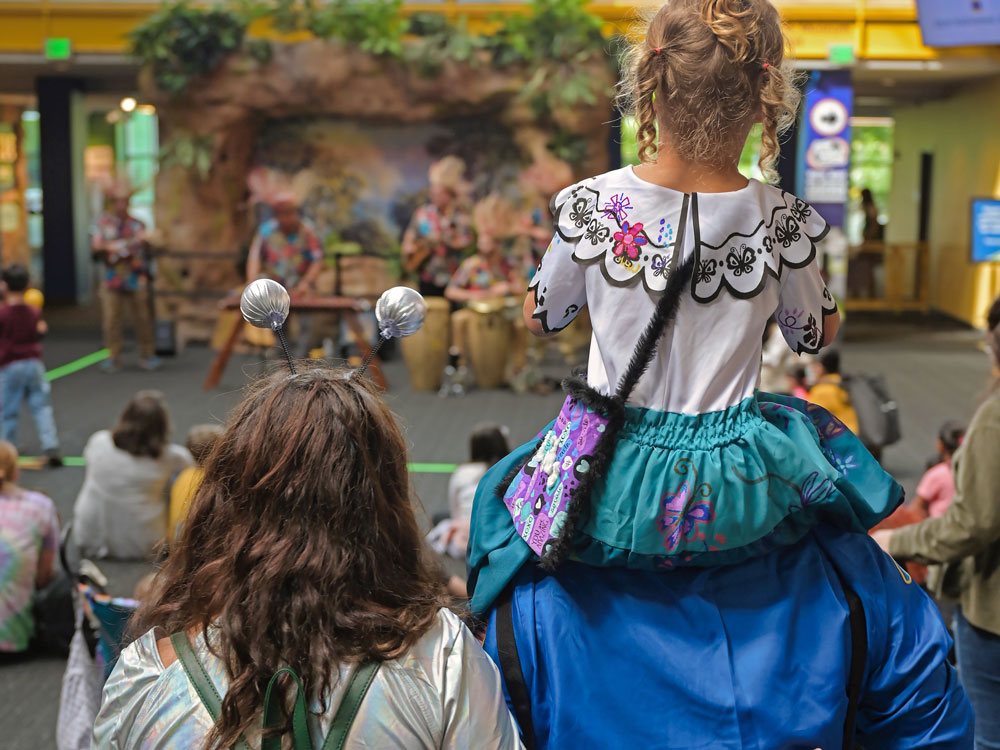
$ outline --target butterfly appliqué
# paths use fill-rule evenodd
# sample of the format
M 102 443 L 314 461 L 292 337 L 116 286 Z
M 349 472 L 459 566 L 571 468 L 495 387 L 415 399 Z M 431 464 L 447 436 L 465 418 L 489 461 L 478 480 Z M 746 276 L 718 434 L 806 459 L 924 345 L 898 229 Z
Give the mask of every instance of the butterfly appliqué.
M 690 504 L 690 500 L 693 493 L 690 482 L 686 480 L 675 491 L 664 496 L 663 501 L 664 512 L 659 522 L 661 531 L 666 533 L 663 544 L 670 553 L 676 551 L 682 542 L 691 539 L 705 540 L 706 536 L 699 526 L 714 520 L 715 514 L 711 503 L 708 500 Z
M 753 269 L 756 254 L 753 249 L 744 244 L 738 249 L 732 248 L 726 258 L 726 267 L 731 270 L 734 276 L 740 276 L 750 273 Z

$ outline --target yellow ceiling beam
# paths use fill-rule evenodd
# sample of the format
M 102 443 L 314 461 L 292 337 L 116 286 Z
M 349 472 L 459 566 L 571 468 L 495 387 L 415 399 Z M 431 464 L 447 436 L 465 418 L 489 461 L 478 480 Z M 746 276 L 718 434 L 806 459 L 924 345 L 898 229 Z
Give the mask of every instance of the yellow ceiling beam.
M 997 58 L 997 50 L 981 48 L 940 51 L 924 47 L 916 21 L 915 3 L 911 0 L 833 0 L 826 2 L 803 0 L 775 0 L 785 20 L 794 55 L 801 59 L 826 59 L 831 45 L 851 44 L 861 59 L 897 59 L 920 60 L 937 59 L 944 56 Z M 127 49 L 127 34 L 160 6 L 158 2 L 143 1 L 106 3 L 87 0 L 0 0 L 0 52 L 40 53 L 47 37 L 69 37 L 75 51 L 82 53 L 124 53 Z M 431 11 L 453 17 L 466 16 L 471 29 L 489 33 L 492 19 L 499 14 L 525 12 L 526 3 L 470 3 L 445 0 L 443 2 L 407 3 L 406 12 Z M 620 2 L 595 2 L 589 7 L 605 20 L 607 33 L 633 33 L 643 11 L 657 6 Z M 254 34 L 278 37 L 261 23 L 251 29 Z M 297 36 L 280 38 L 293 41 Z

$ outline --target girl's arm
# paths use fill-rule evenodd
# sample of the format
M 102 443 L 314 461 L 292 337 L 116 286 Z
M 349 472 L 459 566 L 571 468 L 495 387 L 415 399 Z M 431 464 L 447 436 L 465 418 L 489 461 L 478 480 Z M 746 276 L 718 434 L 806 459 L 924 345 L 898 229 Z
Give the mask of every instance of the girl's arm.
M 527 328 L 531 333 L 537 337 L 547 337 L 555 335 L 558 331 L 550 331 L 545 329 L 541 322 L 534 317 L 537 308 L 535 295 L 530 289 L 524 300 L 522 311 L 524 321 Z
M 822 347 L 830 345 L 835 339 L 840 327 L 840 318 L 839 309 L 832 312 L 825 312 L 824 317 Z

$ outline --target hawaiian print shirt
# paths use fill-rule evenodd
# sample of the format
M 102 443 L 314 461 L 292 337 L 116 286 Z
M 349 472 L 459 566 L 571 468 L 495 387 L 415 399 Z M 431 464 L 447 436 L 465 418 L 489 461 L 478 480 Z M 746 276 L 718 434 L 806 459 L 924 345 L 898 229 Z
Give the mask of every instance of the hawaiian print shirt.
M 92 236 L 103 240 L 106 245 L 125 240 L 124 247 L 108 247 L 104 284 L 105 288 L 112 291 L 134 292 L 145 288 L 148 282 L 149 274 L 141 237 L 145 230 L 145 223 L 131 216 L 124 218 L 114 214 L 102 214 L 98 219 L 92 231 Z
M 470 215 L 465 211 L 460 209 L 443 214 L 432 202 L 418 208 L 412 217 L 410 226 L 419 242 L 433 244 L 433 251 L 420 269 L 419 276 L 421 281 L 442 288 L 446 287 L 459 267 L 464 248 L 472 244 L 473 238 Z
M 259 229 L 260 245 L 261 275 L 283 284 L 288 290 L 297 286 L 312 264 L 321 260 L 323 256 L 322 246 L 312 226 L 304 220 L 301 221 L 298 231 L 290 236 L 282 232 L 276 220 L 272 219 L 262 224 Z
M 465 259 L 461 264 L 451 280 L 450 285 L 456 287 L 472 291 L 487 291 L 494 285 L 501 282 L 512 282 L 516 276 L 514 267 L 507 258 L 501 256 L 488 260 L 478 253 Z

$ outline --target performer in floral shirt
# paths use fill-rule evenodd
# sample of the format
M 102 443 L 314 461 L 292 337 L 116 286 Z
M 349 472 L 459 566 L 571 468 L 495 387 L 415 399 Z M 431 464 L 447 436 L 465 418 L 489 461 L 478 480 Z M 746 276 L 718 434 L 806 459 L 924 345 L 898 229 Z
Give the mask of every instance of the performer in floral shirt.
M 306 297 L 312 293 L 315 281 L 322 268 L 323 253 L 321 244 L 313 228 L 301 215 L 295 194 L 291 191 L 281 191 L 274 194 L 268 199 L 274 216 L 259 227 L 250 248 L 247 265 L 247 283 L 262 278 L 269 278 L 284 285 L 292 297 Z M 312 319 L 310 315 L 299 313 L 294 318 L 295 357 L 306 357 L 311 341 Z
M 464 250 L 472 245 L 471 218 L 463 203 L 469 187 L 464 179 L 465 163 L 457 157 L 448 156 L 433 164 L 429 170 L 430 188 L 430 202 L 416 210 L 403 237 L 402 248 L 404 270 L 418 273 L 420 293 L 426 296 L 443 296 L 446 288 L 460 263 Z
M 261 224 L 250 248 L 247 267 L 247 283 L 262 278 L 270 278 L 284 285 L 293 296 L 303 296 L 311 293 L 314 282 L 322 267 L 322 246 L 310 224 L 301 217 L 298 207 L 291 193 L 276 195 L 272 202 L 273 218 Z
M 140 354 L 140 367 L 149 370 L 158 369 L 161 363 L 154 355 L 153 325 L 149 293 L 149 269 L 146 256 L 146 228 L 143 222 L 129 214 L 129 201 L 133 191 L 123 181 L 117 181 L 105 190 L 106 210 L 96 221 L 91 233 L 92 256 L 106 265 L 102 287 L 102 309 L 105 344 L 111 356 L 101 364 L 107 373 L 120 370 L 123 326 L 122 311 L 126 306 L 131 308 Z

